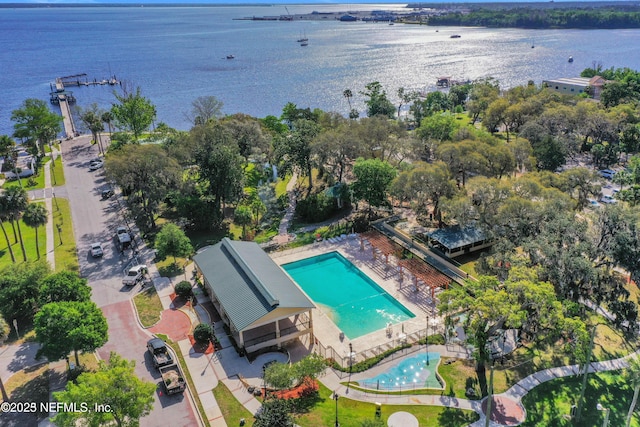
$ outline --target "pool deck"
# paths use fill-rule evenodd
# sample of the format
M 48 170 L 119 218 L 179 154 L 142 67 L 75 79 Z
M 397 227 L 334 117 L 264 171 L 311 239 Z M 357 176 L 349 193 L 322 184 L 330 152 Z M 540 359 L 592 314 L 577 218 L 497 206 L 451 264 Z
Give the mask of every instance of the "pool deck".
M 401 339 L 403 334 L 408 335 L 413 333 L 420 332 L 424 335 L 428 314 L 429 318 L 429 335 L 443 331 L 443 322 L 441 317 L 437 316 L 435 305 L 438 301 L 431 300 L 429 293 L 425 290 L 415 291 L 413 283 L 406 275 L 401 282 L 393 261 L 389 261 L 389 266 L 385 265 L 384 257 L 379 255 L 373 260 L 373 252 L 368 244 L 362 251 L 360 240 L 355 236 L 350 236 L 337 243 L 331 243 L 325 240 L 314 244 L 286 251 L 271 254 L 274 261 L 280 265 L 323 254 L 334 251 L 338 252 L 346 258 L 417 317 L 392 325 L 390 335 L 385 328 L 354 339 L 341 335 L 341 331 L 320 307 L 313 310 L 314 334 L 319 342 L 326 347 L 330 347 L 343 357 L 348 357 L 350 342 L 355 353 L 374 348 L 390 341 Z M 365 356 L 356 356 L 356 362 Z

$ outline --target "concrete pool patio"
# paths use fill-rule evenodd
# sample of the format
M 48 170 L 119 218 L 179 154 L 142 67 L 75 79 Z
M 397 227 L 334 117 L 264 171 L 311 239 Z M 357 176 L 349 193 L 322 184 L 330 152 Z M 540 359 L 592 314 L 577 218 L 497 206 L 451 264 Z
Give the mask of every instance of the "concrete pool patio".
M 365 354 L 367 350 L 374 349 L 387 342 L 408 340 L 412 338 L 423 337 L 427 326 L 427 315 L 429 319 L 429 334 L 443 333 L 443 321 L 437 314 L 436 308 L 437 300 L 432 300 L 429 292 L 424 289 L 416 292 L 413 284 L 406 273 L 403 282 L 399 280 L 400 276 L 392 262 L 387 265 L 382 257 L 373 258 L 371 248 L 367 246 L 363 251 L 357 237 L 353 235 L 334 243 L 325 240 L 311 245 L 271 254 L 272 259 L 279 265 L 285 264 L 335 251 L 342 255 L 365 274 L 392 297 L 415 315 L 415 317 L 392 325 L 389 332 L 384 328 L 354 339 L 347 338 L 331 319 L 327 309 L 320 306 L 313 310 L 314 333 L 316 340 L 326 348 L 332 348 L 341 358 L 349 357 L 350 343 L 355 354 L 354 363 L 372 355 Z

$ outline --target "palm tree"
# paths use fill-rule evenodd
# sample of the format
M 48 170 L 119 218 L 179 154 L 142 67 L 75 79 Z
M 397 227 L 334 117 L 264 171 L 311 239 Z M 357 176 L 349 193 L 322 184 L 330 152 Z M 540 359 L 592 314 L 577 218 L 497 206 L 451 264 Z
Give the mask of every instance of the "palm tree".
M 23 220 L 26 225 L 35 229 L 36 243 L 37 258 L 40 259 L 39 243 L 38 234 L 38 227 L 46 225 L 48 218 L 48 213 L 46 209 L 43 205 L 39 204 L 30 203 L 27 207 L 25 211 L 23 216 Z
M 24 261 L 26 262 L 27 258 L 23 240 L 21 233 L 20 224 L 19 220 L 23 212 L 27 209 L 28 203 L 28 199 L 26 191 L 23 188 L 15 186 L 10 186 L 5 192 L 7 207 L 9 214 L 9 218 L 13 226 L 17 223 L 18 236 L 19 238 Z
M 103 122 L 107 124 L 107 125 L 110 136 L 111 136 L 112 132 L 112 124 L 114 120 L 114 117 L 111 111 L 104 111 L 101 116 L 102 123 Z
M 0 228 L 1 228 L 6 241 L 9 252 L 13 263 L 17 262 L 16 261 L 15 256 L 13 252 L 12 246 L 5 228 L 4 227 L 4 222 L 10 218 L 10 213 L 8 208 L 6 196 L 5 194 L 0 194 Z
M 634 359 L 629 359 L 629 365 L 626 371 L 625 370 L 626 375 L 625 375 L 627 382 L 631 384 L 634 388 L 634 393 L 633 397 L 628 413 L 626 420 L 626 427 L 629 427 L 635 407 L 637 402 L 638 396 L 640 392 L 640 363 L 637 357 L 632 358 Z
M 343 96 L 347 99 L 350 112 L 352 109 L 352 108 L 350 100 L 353 96 L 353 94 L 351 90 L 349 89 L 345 89 L 343 92 Z

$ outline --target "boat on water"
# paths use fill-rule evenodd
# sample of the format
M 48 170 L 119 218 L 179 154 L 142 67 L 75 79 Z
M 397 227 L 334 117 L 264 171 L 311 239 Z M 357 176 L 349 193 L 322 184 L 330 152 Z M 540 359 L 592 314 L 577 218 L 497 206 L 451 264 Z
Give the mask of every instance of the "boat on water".
M 232 55 L 228 55 L 227 54 L 226 59 L 234 59 L 235 57 L 235 56 L 231 54 Z
M 568 61 L 570 63 L 572 63 L 574 60 L 572 56 L 569 56 Z
M 308 42 L 306 41 L 304 42 L 303 42 L 299 45 L 302 46 L 308 46 Z
M 297 42 L 301 43 L 306 42 L 308 42 L 309 39 L 306 36 L 306 30 L 303 36 L 302 34 L 298 40 L 297 38 Z
M 451 38 L 461 38 L 461 35 L 455 34 L 454 34 L 449 37 Z

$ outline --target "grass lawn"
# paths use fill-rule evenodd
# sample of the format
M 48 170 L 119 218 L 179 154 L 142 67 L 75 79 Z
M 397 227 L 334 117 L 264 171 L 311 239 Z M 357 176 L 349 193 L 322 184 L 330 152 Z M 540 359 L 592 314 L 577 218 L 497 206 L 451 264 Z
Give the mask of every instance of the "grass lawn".
M 522 399 L 527 412 L 527 420 L 521 425 L 526 427 L 541 426 L 555 427 L 572 425 L 566 416 L 570 411 L 571 405 L 576 404 L 579 396 L 582 380 L 581 376 L 568 377 L 556 379 L 542 384 L 536 387 Z M 598 411 L 596 407 L 599 402 L 606 408 L 610 409 L 609 426 L 624 426 L 634 390 L 628 385 L 620 371 L 612 371 L 612 372 L 589 375 L 581 418 L 577 426 L 590 427 L 602 425 L 604 418 L 604 411 Z M 636 412 L 632 419 L 631 426 L 640 427 L 640 420 Z
M 143 327 L 148 328 L 160 321 L 160 314 L 163 309 L 160 299 L 154 287 L 151 287 L 146 290 L 136 295 L 133 299 L 137 312 Z
M 292 176 L 288 175 L 283 179 L 279 179 L 277 180 L 275 188 L 275 192 L 276 198 L 280 197 L 281 195 L 286 193 L 286 188 L 288 183 L 289 183 L 291 177 Z
M 20 228 L 25 249 L 26 256 L 28 261 L 33 261 L 37 259 L 37 255 L 35 237 L 35 229 L 29 227 L 20 219 Z M 19 237 L 17 237 L 17 243 L 14 237 L 13 230 L 10 222 L 3 222 L 3 226 L 6 232 L 17 263 L 24 262 Z M 11 256 L 8 249 L 7 242 L 3 234 L 0 238 L 0 270 L 8 265 L 12 264 Z M 46 257 L 46 234 L 45 227 L 38 227 L 38 236 L 39 240 L 38 244 L 41 257 Z M 18 236 L 18 230 L 16 224 L 16 236 Z
M 52 206 L 53 210 L 54 236 L 55 241 L 54 248 L 55 261 L 56 265 L 55 271 L 58 272 L 64 270 L 79 272 L 79 267 L 78 258 L 73 230 L 70 207 L 67 199 L 56 197 L 53 202 Z
M 45 402 L 49 401 L 49 377 L 51 373 L 48 367 L 48 362 L 43 364 L 34 366 L 18 372 L 10 377 L 4 384 L 7 393 L 11 401 L 18 402 L 36 402 L 39 410 L 40 402 Z M 49 414 L 38 412 L 38 417 L 42 418 Z
M 224 383 L 220 382 L 213 390 L 213 394 L 225 420 L 229 426 L 234 426 L 239 425 L 239 419 L 244 418 L 246 422 L 244 425 L 248 427 L 253 425 L 253 415 L 238 401 Z
M 460 269 L 472 276 L 477 278 L 478 274 L 476 270 L 475 271 L 475 266 L 479 258 L 483 251 L 473 253 L 469 254 L 460 256 L 455 258 L 455 261 L 461 264 Z
M 60 186 L 65 185 L 65 178 L 63 169 L 62 164 L 59 157 L 51 166 L 50 170 L 51 180 L 51 184 L 54 186 Z
M 213 230 L 187 230 L 186 235 L 190 238 L 193 248 L 196 250 L 205 246 L 212 245 L 218 243 L 224 237 L 228 235 L 228 231 L 225 226 L 223 229 Z
M 156 265 L 161 276 L 166 277 L 175 277 L 185 273 L 184 269 L 191 261 L 181 257 L 176 258 L 175 262 L 172 256 L 160 261 L 156 261 Z
M 382 405 L 382 419 L 386 425 L 388 417 L 393 413 L 399 411 L 411 412 L 419 421 L 421 427 L 443 427 L 466 426 L 478 419 L 478 415 L 470 411 L 422 405 Z M 331 426 L 335 421 L 335 402 L 332 398 L 332 392 L 320 384 L 319 395 L 315 404 L 309 412 L 297 417 L 295 423 L 303 427 Z M 374 419 L 375 411 L 375 405 L 372 403 L 356 401 L 340 396 L 338 403 L 339 422 L 342 427 L 359 427 L 364 419 Z

